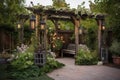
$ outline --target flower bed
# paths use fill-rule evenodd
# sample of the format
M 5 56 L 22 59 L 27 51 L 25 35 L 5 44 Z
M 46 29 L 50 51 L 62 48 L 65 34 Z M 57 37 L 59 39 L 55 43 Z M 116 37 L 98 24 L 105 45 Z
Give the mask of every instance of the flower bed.
M 16 54 L 17 58 L 11 62 L 11 63 L 8 70 L 10 75 L 9 78 L 13 80 L 29 80 L 35 78 L 33 79 L 37 79 L 38 78 L 38 80 L 39 80 L 40 75 L 41 76 L 44 75 L 48 72 L 55 70 L 53 69 L 61 68 L 61 67 L 65 65 L 61 63 L 60 63 L 53 58 L 49 53 L 47 56 L 47 60 L 46 64 L 42 67 L 37 67 L 39 66 L 34 65 L 34 59 L 33 52 L 31 52 L 27 51 L 27 52 L 17 54 L 17 56 Z

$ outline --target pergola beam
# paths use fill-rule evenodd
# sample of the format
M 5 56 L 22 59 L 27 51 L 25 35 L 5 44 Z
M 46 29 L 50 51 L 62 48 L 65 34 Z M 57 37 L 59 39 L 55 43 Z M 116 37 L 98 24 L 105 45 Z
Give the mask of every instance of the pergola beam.
M 40 8 L 27 7 L 27 9 L 33 12 L 34 13 L 41 14 L 45 13 L 44 14 L 48 15 L 52 15 L 65 16 L 69 16 L 67 17 L 72 16 L 80 15 L 81 12 L 79 11 L 78 13 L 80 14 L 75 14 L 75 11 L 73 10 L 69 11 L 65 10 L 58 10 L 46 9 L 42 8 L 44 9 Z
M 48 17 L 48 19 L 53 20 L 53 19 L 56 20 L 67 21 L 71 21 L 73 19 L 69 18 L 65 18 L 55 17 Z

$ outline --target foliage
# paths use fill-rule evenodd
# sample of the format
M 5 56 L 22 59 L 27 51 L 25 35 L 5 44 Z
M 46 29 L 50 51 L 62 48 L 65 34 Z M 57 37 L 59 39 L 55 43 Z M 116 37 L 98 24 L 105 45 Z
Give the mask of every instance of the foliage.
M 119 23 L 120 18 L 120 14 L 119 9 L 120 11 L 119 4 L 120 6 L 119 0 L 107 0 L 99 2 L 97 2 L 97 0 L 96 1 L 96 2 L 100 8 L 99 11 L 103 12 L 109 15 L 108 17 L 109 17 L 108 21 L 110 25 L 108 26 L 114 26 L 114 27 L 118 25 L 119 25 L 120 21 Z M 104 6 L 103 7 L 103 5 L 104 5 Z
M 112 27 L 113 37 L 113 38 L 118 40 L 120 43 L 120 26 L 118 25 L 114 27 Z
M 15 70 L 15 71 L 11 71 L 10 74 L 12 74 L 12 76 L 9 76 L 9 78 L 12 78 L 12 80 L 40 80 L 42 79 L 45 80 L 45 78 L 48 78 L 48 80 L 50 79 L 47 76 L 45 77 L 45 74 L 42 74 L 41 70 L 42 71 L 42 68 L 39 68 L 38 66 L 35 66 L 35 65 L 32 66 L 26 69 L 23 69 L 23 70 L 17 71 Z M 44 76 L 44 77 L 43 77 Z M 47 80 L 47 79 L 46 79 Z M 51 80 L 51 79 L 50 80 Z
M 8 75 L 6 70 L 7 68 L 7 64 L 3 64 L 1 65 L 0 66 L 0 80 L 6 80 L 6 79 Z
M 33 33 L 31 39 L 31 47 L 34 47 L 32 48 L 33 50 L 33 51 L 38 48 L 39 42 L 35 34 L 36 33 Z
M 16 23 L 16 15 L 15 17 L 16 13 L 24 12 L 22 11 L 24 11 L 23 7 L 24 9 L 24 0 L 1 0 L 0 3 L 0 14 L 1 12 L 0 17 L 0 24 L 14 24 L 15 21 Z
M 107 14 L 106 19 L 106 27 L 110 27 L 112 29 L 114 36 L 114 38 L 120 41 L 120 35 L 119 30 L 120 32 L 120 25 L 119 27 L 120 21 L 120 5 L 119 7 L 120 3 L 119 0 L 95 0 L 95 4 L 93 3 L 91 3 L 91 7 L 93 12 L 102 13 Z
M 90 27 L 92 28 L 88 28 L 87 31 L 86 38 L 87 36 L 87 45 L 91 50 L 95 50 L 97 45 L 96 42 L 97 44 L 97 36 L 96 32 L 97 34 L 97 29 L 94 27 Z
M 27 68 L 32 65 L 33 65 L 33 53 L 27 52 L 23 53 L 21 53 L 17 55 L 18 58 L 12 62 L 12 66 L 17 69 L 19 70 Z
M 46 75 L 42 75 L 38 77 L 37 78 L 33 77 L 28 78 L 27 80 L 29 79 L 30 80 L 55 80 L 51 78 Z
M 30 30 L 29 25 L 27 24 L 25 25 L 24 26 L 24 43 L 26 44 L 30 44 L 30 39 L 32 38 L 34 31 Z
M 56 61 L 54 61 L 56 60 L 51 57 L 51 59 L 49 55 L 47 58 L 47 62 L 43 67 L 39 67 L 35 65 L 29 65 L 29 67 L 28 68 L 24 67 L 24 69 L 21 65 L 20 67 L 18 64 L 16 68 L 20 70 L 16 70 L 14 67 L 14 70 L 11 71 L 12 76 L 10 76 L 18 80 L 24 80 L 22 79 L 27 80 L 30 78 L 31 80 L 31 78 L 35 79 L 38 78 L 39 80 L 40 76 L 41 76 L 48 72 L 52 71 L 53 70 L 61 67 L 65 65 Z M 23 68 L 20 68 L 21 67 Z
M 87 51 L 83 49 L 79 49 L 78 55 L 76 57 L 76 64 L 81 65 L 92 65 L 97 64 L 98 60 L 97 56 L 96 58 L 96 53 L 94 52 Z
M 81 20 L 81 25 L 82 23 L 81 27 L 82 25 L 85 29 L 85 35 L 84 36 L 85 40 L 84 38 L 86 45 L 87 43 L 87 45 L 91 50 L 95 50 L 96 48 L 97 43 L 96 45 L 97 39 L 97 33 L 96 35 L 97 31 L 97 27 L 98 28 L 95 20 L 93 19 L 88 19 L 84 20 Z
M 55 8 L 68 7 L 68 4 L 66 4 L 65 0 L 51 0 L 53 1 L 53 5 Z
M 57 51 L 55 50 L 60 50 L 62 48 L 63 44 L 62 40 L 58 39 L 54 39 L 56 40 L 53 40 L 54 50 Z
M 27 79 L 31 80 L 36 79 L 34 80 L 39 80 L 43 79 L 40 77 L 44 75 L 44 74 L 53 70 L 61 67 L 65 65 L 61 63 L 60 63 L 53 58 L 52 57 L 49 53 L 47 56 L 47 61 L 45 65 L 41 67 L 39 67 L 35 65 L 34 66 L 34 61 L 33 57 L 34 59 L 33 53 L 34 51 L 33 46 L 29 46 L 31 47 L 24 53 L 20 53 L 16 56 L 18 56 L 18 58 L 15 58 L 17 59 L 13 61 L 9 67 L 10 68 L 9 71 L 10 76 L 8 77 L 13 79 L 11 80 L 29 80 Z M 45 79 L 47 80 L 47 78 Z
M 74 30 L 74 27 L 73 23 L 72 23 L 69 21 L 61 21 L 59 22 L 60 24 L 60 29 L 63 30 Z
M 112 55 L 119 56 L 120 56 L 120 42 L 119 42 L 116 40 L 115 39 L 112 43 L 111 48 L 110 46 L 110 51 L 114 54 Z

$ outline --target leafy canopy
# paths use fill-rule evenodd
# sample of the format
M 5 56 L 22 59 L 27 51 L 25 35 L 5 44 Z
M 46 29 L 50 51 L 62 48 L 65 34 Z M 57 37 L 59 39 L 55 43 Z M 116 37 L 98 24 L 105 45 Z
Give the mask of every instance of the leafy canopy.
M 16 20 L 16 14 L 23 12 L 24 11 L 23 7 L 24 9 L 24 0 L 0 0 L 0 24 L 13 24 Z

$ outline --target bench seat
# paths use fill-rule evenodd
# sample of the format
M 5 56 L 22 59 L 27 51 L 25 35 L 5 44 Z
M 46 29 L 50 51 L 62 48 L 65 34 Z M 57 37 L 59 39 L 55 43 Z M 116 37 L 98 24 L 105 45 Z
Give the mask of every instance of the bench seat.
M 61 56 L 62 58 L 64 53 L 73 54 L 75 55 L 75 44 L 69 44 L 66 49 L 62 49 Z

